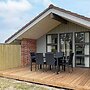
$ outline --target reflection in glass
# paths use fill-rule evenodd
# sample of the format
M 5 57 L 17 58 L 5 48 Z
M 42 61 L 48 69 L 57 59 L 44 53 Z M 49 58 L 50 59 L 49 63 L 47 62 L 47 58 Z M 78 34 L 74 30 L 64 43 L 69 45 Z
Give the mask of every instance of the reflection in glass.
M 65 55 L 68 56 L 69 56 L 69 55 L 72 50 L 72 34 L 70 33 L 63 33 L 65 34 L 60 34 L 60 49 L 63 53 L 64 52 Z
M 51 35 L 48 35 L 47 38 L 47 42 L 48 44 L 52 42 L 51 37 Z
M 80 66 L 84 66 L 85 65 L 84 58 L 85 57 L 81 57 L 79 56 L 77 57 L 76 58 L 76 65 Z
M 89 41 L 89 33 L 85 33 L 85 42 L 88 43 Z
M 85 57 L 85 67 L 89 67 L 89 62 L 90 64 L 89 60 L 89 57 Z
M 85 55 L 89 55 L 89 45 L 85 45 L 85 49 L 84 52 L 85 50 Z
M 56 52 L 57 50 L 57 45 L 48 45 L 47 48 L 47 52 Z
M 57 51 L 58 41 L 58 35 L 54 34 L 49 34 L 51 35 L 47 35 L 47 52 L 56 52 Z
M 75 48 L 76 62 L 76 66 L 80 66 L 89 67 L 89 32 L 79 32 L 75 33 Z
M 57 44 L 58 35 L 47 35 L 47 44 Z
M 83 43 L 84 41 L 84 33 L 76 33 L 75 36 L 75 42 L 78 43 Z
M 84 45 L 80 44 L 79 44 L 75 46 L 76 50 L 76 55 L 84 55 Z

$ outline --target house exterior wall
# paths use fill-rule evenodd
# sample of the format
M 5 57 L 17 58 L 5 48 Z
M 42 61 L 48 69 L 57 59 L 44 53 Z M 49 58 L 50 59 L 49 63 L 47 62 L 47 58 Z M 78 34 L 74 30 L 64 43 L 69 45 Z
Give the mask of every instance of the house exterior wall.
M 32 39 L 22 39 L 21 42 L 21 60 L 22 66 L 26 66 L 29 65 L 31 59 L 30 56 L 30 52 L 36 52 L 36 40 Z
M 43 36 L 37 40 L 37 44 L 36 44 L 38 48 L 37 48 L 36 52 L 41 53 L 45 53 L 46 51 L 46 35 Z
M 49 34 L 56 33 L 65 33 L 74 32 L 85 31 L 89 31 L 89 29 L 83 27 L 73 23 L 69 22 L 66 24 L 62 24 L 58 26 L 49 32 Z
M 61 33 L 68 33 L 72 32 L 74 34 L 76 32 L 85 31 L 89 31 L 89 29 L 83 27 L 73 23 L 69 22 L 66 24 L 62 24 L 58 26 L 46 34 L 58 34 L 59 35 Z M 37 50 L 35 51 L 45 53 L 46 51 L 46 35 L 43 36 L 37 40 Z M 73 51 L 75 54 L 75 42 L 74 39 L 75 41 L 74 37 L 75 38 L 73 34 Z M 75 55 L 74 57 L 74 61 L 73 62 L 75 67 Z M 86 65 L 86 67 L 88 63 L 87 61 Z M 59 49 L 59 47 L 57 48 Z M 59 46 L 59 45 L 58 44 L 58 46 Z M 60 50 L 58 50 L 58 51 L 59 51 Z
M 85 31 L 89 31 L 89 29 L 85 28 L 70 22 L 67 23 L 69 24 L 62 24 L 58 26 L 46 34 L 54 34 L 67 33 L 72 32 L 72 33 L 76 32 Z M 35 51 L 40 52 L 46 53 L 44 52 L 46 52 L 46 35 L 43 36 L 37 40 L 37 50 Z

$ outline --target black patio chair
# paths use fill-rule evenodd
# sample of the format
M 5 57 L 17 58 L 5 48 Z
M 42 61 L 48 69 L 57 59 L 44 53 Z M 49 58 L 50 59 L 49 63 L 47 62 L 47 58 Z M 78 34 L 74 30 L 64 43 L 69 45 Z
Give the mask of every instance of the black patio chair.
M 61 65 L 63 70 L 63 66 L 62 62 L 63 64 L 64 53 L 60 51 L 61 52 L 56 52 L 55 54 L 55 58 L 59 59 L 58 60 L 58 63 L 59 69 L 60 71 L 60 67 Z M 65 67 L 64 66 L 64 68 L 65 68 Z
M 74 53 L 70 53 L 70 56 L 66 59 L 64 60 L 63 65 L 63 66 L 67 67 L 69 72 L 70 72 L 70 69 L 69 69 L 71 66 L 73 72 L 73 59 Z
M 36 59 L 35 70 L 36 70 L 38 64 L 38 70 L 39 68 L 42 69 L 40 68 L 44 69 L 44 62 L 43 57 L 43 53 L 36 53 Z
M 30 52 L 32 62 L 36 62 L 35 58 L 36 60 L 36 53 L 34 52 Z
M 46 52 L 48 53 L 45 53 L 46 64 L 46 68 L 48 64 L 49 67 L 53 66 L 52 67 L 52 68 L 55 67 L 56 65 L 56 61 L 54 57 L 54 53 L 50 52 Z M 50 69 L 51 69 L 51 68 L 50 68 Z
M 30 66 L 31 68 L 30 68 L 32 72 L 32 64 L 34 62 L 35 64 L 36 60 L 36 53 L 34 52 L 30 52 L 31 61 L 30 62 Z

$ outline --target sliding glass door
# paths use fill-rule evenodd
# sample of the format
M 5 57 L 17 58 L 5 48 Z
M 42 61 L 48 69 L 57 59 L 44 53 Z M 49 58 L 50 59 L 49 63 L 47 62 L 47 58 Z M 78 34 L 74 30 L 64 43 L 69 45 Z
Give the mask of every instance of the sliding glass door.
M 90 50 L 89 45 L 90 47 L 89 42 L 90 44 L 89 39 L 89 32 L 78 32 L 76 33 L 75 34 L 75 54 L 76 66 L 85 67 L 89 67 L 89 63 L 90 59 L 89 61 L 90 57 L 89 59 L 90 55 Z
M 48 34 L 46 37 L 46 51 L 49 52 L 53 52 L 60 51 L 64 52 L 65 57 L 66 56 L 69 56 L 70 52 L 74 52 L 75 58 L 74 56 L 75 64 L 76 68 L 77 66 L 82 67 L 90 67 L 90 32 L 76 32 L 74 33 L 68 33 L 54 34 Z
M 69 56 L 70 52 L 72 52 L 73 47 L 72 42 L 72 38 L 73 34 L 71 33 L 64 33 L 60 34 L 60 51 L 64 52 L 65 57 L 66 56 Z

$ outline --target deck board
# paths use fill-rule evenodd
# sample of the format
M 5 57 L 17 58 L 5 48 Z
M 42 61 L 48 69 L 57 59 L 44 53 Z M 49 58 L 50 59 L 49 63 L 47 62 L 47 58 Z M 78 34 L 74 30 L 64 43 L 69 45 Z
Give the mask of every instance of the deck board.
M 42 84 L 50 85 L 60 87 L 72 89 L 79 90 L 90 90 L 90 69 L 88 68 L 74 68 L 74 71 L 71 73 L 70 73 L 66 70 L 65 72 L 61 71 L 63 72 L 59 72 L 59 74 L 54 73 L 53 71 L 44 71 L 44 72 L 40 70 L 34 71 L 36 70 L 30 71 L 30 68 L 28 67 L 24 67 L 22 68 L 18 68 L 10 69 L 2 71 L 0 71 L 0 76 L 11 78 L 16 79 L 28 81 Z

